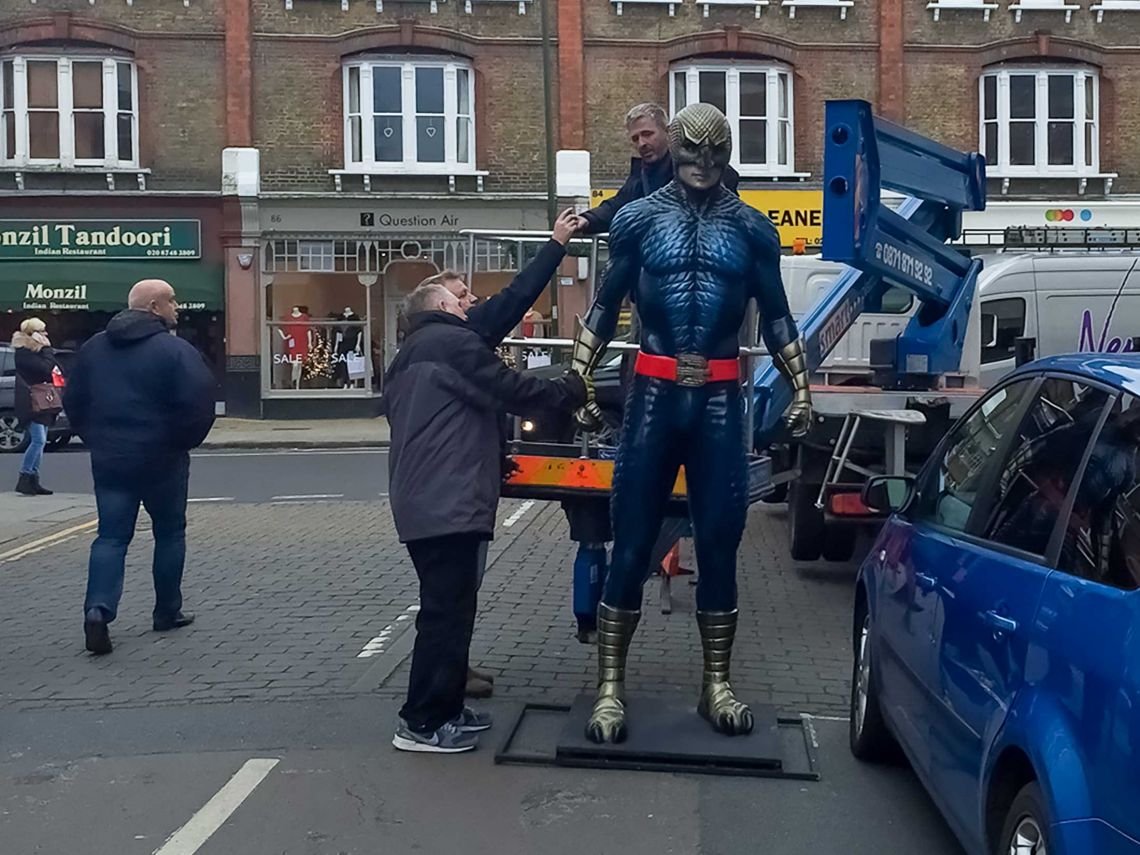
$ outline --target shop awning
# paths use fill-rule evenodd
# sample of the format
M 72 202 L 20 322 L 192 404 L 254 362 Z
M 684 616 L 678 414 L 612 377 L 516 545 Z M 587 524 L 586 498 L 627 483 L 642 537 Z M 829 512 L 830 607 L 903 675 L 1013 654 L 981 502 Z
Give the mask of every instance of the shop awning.
M 174 287 L 178 301 L 185 311 L 224 309 L 224 273 L 221 265 L 192 261 L 163 260 L 159 263 L 97 260 L 82 262 L 35 261 L 31 262 L 0 262 L 0 311 L 42 310 L 51 311 L 114 311 L 125 308 L 128 291 L 135 282 L 147 278 L 162 278 Z

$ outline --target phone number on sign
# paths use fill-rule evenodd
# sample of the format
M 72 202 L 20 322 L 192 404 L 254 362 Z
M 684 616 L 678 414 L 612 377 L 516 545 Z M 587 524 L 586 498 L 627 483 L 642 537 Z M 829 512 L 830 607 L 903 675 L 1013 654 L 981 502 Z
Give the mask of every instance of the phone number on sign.
M 153 249 L 146 252 L 147 257 L 197 257 L 197 252 L 192 249 Z

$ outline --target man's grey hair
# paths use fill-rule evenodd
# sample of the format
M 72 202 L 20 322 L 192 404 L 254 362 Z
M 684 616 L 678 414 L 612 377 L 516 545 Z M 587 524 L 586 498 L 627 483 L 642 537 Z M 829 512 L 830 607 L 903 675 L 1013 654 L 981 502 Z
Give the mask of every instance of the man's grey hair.
M 434 284 L 441 285 L 447 281 L 464 281 L 464 275 L 456 270 L 448 268 L 421 281 L 417 287 Z
M 659 104 L 652 102 L 644 102 L 636 105 L 630 109 L 626 116 L 625 123 L 627 128 L 640 119 L 647 118 L 653 120 L 660 128 L 666 128 L 668 124 L 668 118 L 666 110 Z
M 446 287 L 436 282 L 428 282 L 417 287 L 409 294 L 404 303 L 404 312 L 406 316 L 427 311 L 440 311 L 440 303 L 452 296 Z

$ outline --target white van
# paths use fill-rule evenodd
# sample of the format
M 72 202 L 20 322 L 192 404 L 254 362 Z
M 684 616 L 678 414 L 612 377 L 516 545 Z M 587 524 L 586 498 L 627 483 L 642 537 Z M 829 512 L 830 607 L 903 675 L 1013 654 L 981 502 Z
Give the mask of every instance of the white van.
M 1133 336 L 1140 336 L 1140 252 L 1104 250 L 1059 250 L 1051 252 L 1018 251 L 986 254 L 975 297 L 980 305 L 979 335 L 981 347 L 980 387 L 987 388 L 1015 367 L 1014 343 L 1020 336 L 1036 339 L 1036 357 L 1075 352 L 1131 352 Z M 861 314 L 817 372 L 817 382 L 837 386 L 869 377 L 870 340 L 891 337 L 903 332 L 918 307 L 916 298 L 902 289 L 891 289 L 884 298 L 881 312 Z M 782 272 L 792 314 L 798 319 L 823 297 L 845 265 L 811 256 L 789 256 L 782 259 Z
M 1021 336 L 1036 339 L 1036 357 L 1075 352 L 1120 352 L 1133 350 L 1132 337 L 1140 334 L 1140 254 L 1135 252 L 1099 251 L 1087 252 L 1059 251 L 1051 253 L 1022 253 L 990 257 L 979 280 L 982 353 L 981 385 L 988 387 L 1014 368 L 1014 340 Z

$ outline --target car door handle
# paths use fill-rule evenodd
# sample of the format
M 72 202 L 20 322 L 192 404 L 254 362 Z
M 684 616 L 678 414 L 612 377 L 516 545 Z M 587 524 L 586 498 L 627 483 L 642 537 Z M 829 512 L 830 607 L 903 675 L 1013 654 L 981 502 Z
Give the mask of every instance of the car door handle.
M 934 577 L 924 573 L 916 572 L 915 577 L 916 584 L 918 588 L 926 592 L 930 592 L 935 590 L 937 586 L 937 581 Z
M 1015 633 L 1018 627 L 1018 622 L 993 610 L 984 613 L 983 618 L 986 624 L 993 628 L 996 632 L 1003 633 Z

